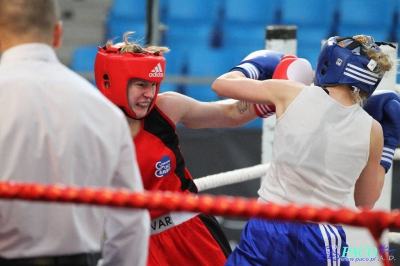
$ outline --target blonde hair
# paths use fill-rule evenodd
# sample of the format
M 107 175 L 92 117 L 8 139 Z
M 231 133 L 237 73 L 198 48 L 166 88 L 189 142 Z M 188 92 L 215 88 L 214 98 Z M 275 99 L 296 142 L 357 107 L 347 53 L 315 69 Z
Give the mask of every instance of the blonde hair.
M 355 87 L 351 87 L 350 92 L 353 98 L 353 102 L 358 105 L 363 106 L 363 105 L 365 101 L 368 97 L 368 93 L 365 91 Z
M 370 48 L 368 48 L 366 52 L 368 58 L 369 58 L 377 62 L 378 67 L 379 66 L 377 74 L 381 75 L 383 76 L 385 72 L 391 70 L 394 64 L 390 59 L 390 58 L 389 54 L 382 52 L 377 52 L 374 50 Z
M 392 62 L 390 58 L 389 54 L 388 54 L 384 52 L 378 52 L 375 50 L 371 48 L 367 48 L 365 52 L 367 57 L 373 60 L 377 63 L 377 67 L 378 66 L 374 72 L 379 75 L 382 76 L 388 71 L 389 71 L 394 67 L 398 68 L 397 67 L 398 63 L 397 59 L 396 62 Z M 350 90 L 353 98 L 353 102 L 362 106 L 367 98 L 368 98 L 368 93 L 363 90 L 357 89 L 354 87 L 350 87 Z
M 144 54 L 149 52 L 155 54 L 155 55 L 159 55 L 162 53 L 166 53 L 170 51 L 171 50 L 167 47 L 163 46 L 149 46 L 143 47 L 137 42 L 139 41 L 129 41 L 130 37 L 136 32 L 132 31 L 129 31 L 124 33 L 123 38 L 123 43 L 118 44 L 122 46 L 121 47 L 120 53 L 132 52 L 133 53 L 142 53 Z M 112 40 L 108 40 L 106 44 L 106 48 L 107 48 L 114 45 Z

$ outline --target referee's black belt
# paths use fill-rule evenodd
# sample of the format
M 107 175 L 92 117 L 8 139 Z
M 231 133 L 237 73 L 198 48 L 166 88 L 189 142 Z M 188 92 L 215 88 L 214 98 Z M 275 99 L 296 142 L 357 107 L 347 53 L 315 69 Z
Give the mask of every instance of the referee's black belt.
M 85 254 L 80 254 L 61 256 L 38 257 L 32 258 L 12 259 L 8 259 L 0 258 L 0 265 L 3 266 L 93 266 L 97 265 L 98 260 L 101 258 L 101 253 L 83 253 Z

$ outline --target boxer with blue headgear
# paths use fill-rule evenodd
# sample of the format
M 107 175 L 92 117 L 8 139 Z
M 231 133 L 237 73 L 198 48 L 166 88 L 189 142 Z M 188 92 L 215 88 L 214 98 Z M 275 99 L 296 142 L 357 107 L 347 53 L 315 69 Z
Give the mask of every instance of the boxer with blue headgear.
M 356 90 L 364 91 L 362 101 L 370 97 L 364 106 L 365 110 L 382 125 L 384 136 L 384 150 L 382 154 L 381 163 L 386 172 L 390 169 L 396 147 L 400 141 L 400 101 L 400 97 L 396 92 L 390 91 L 381 91 L 373 94 L 382 79 L 386 71 L 390 70 L 394 62 L 390 61 L 388 54 L 384 53 L 380 47 L 382 45 L 387 45 L 395 48 L 393 44 L 382 42 L 375 42 L 372 36 L 358 35 L 351 37 L 332 37 L 326 42 L 321 51 L 317 64 L 315 76 L 315 84 L 322 87 L 326 87 L 341 84 L 348 84 Z
M 389 70 L 392 66 L 388 54 L 382 52 L 380 45 L 391 45 L 391 44 L 374 41 L 373 37 L 364 35 L 358 35 L 351 37 L 330 37 L 323 47 L 318 58 L 315 73 L 315 85 L 323 87 L 345 84 L 355 87 L 364 91 L 368 97 L 371 95 L 379 84 L 385 72 Z
M 388 54 L 383 52 L 380 46 L 387 44 L 375 42 L 371 36 L 358 35 L 344 38 L 336 37 L 329 38 L 321 50 L 316 67 L 314 86 L 308 86 L 303 83 L 274 78 L 265 80 L 258 79 L 264 72 L 257 71 L 264 59 L 260 56 L 242 63 L 241 69 L 223 74 L 214 81 L 212 88 L 220 96 L 251 102 L 259 105 L 274 106 L 276 114 L 275 134 L 273 138 L 272 156 L 269 168 L 258 192 L 260 202 L 287 205 L 291 204 L 338 208 L 344 207 L 348 197 L 354 188 L 354 205 L 361 209 L 371 209 L 380 197 L 386 172 L 390 167 L 394 151 L 400 140 L 400 97 L 394 92 L 374 93 L 385 73 L 391 69 L 393 65 Z M 330 265 L 347 254 L 342 252 L 348 249 L 345 232 L 342 227 L 327 224 L 286 222 L 251 218 L 243 229 L 240 242 L 226 262 L 225 266 L 236 265 L 295 265 L 299 266 L 318 265 Z M 349 261 L 341 260 L 339 265 L 349 265 Z M 366 105 L 363 110 L 363 102 L 367 99 Z M 274 70 L 274 74 L 278 72 L 279 66 Z M 266 108 L 265 114 L 271 112 Z

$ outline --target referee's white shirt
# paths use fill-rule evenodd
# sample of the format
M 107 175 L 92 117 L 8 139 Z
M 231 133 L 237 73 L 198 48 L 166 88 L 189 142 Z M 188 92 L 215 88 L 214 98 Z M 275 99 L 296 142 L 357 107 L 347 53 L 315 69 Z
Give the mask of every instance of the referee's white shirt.
M 62 184 L 92 187 L 123 187 L 136 191 L 142 191 L 143 187 L 126 119 L 121 111 L 105 98 L 94 86 L 59 62 L 53 49 L 45 44 L 34 43 L 20 45 L 4 51 L 0 60 L 0 180 L 48 184 Z M 107 236 L 103 250 L 103 265 L 145 265 L 147 260 L 149 229 L 149 216 L 147 210 L 122 209 L 86 206 L 71 204 L 30 202 L 19 200 L 0 200 L 0 258 L 18 258 L 96 252 L 101 250 L 104 224 Z

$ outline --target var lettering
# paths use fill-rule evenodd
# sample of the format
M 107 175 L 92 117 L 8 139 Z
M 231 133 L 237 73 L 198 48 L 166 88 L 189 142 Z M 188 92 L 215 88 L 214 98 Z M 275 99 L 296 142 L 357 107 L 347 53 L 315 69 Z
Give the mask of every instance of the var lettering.
M 152 229 L 155 230 L 162 229 L 160 228 L 166 227 L 174 224 L 171 221 L 171 217 L 167 216 L 160 219 L 154 220 L 152 224 L 151 225 Z

